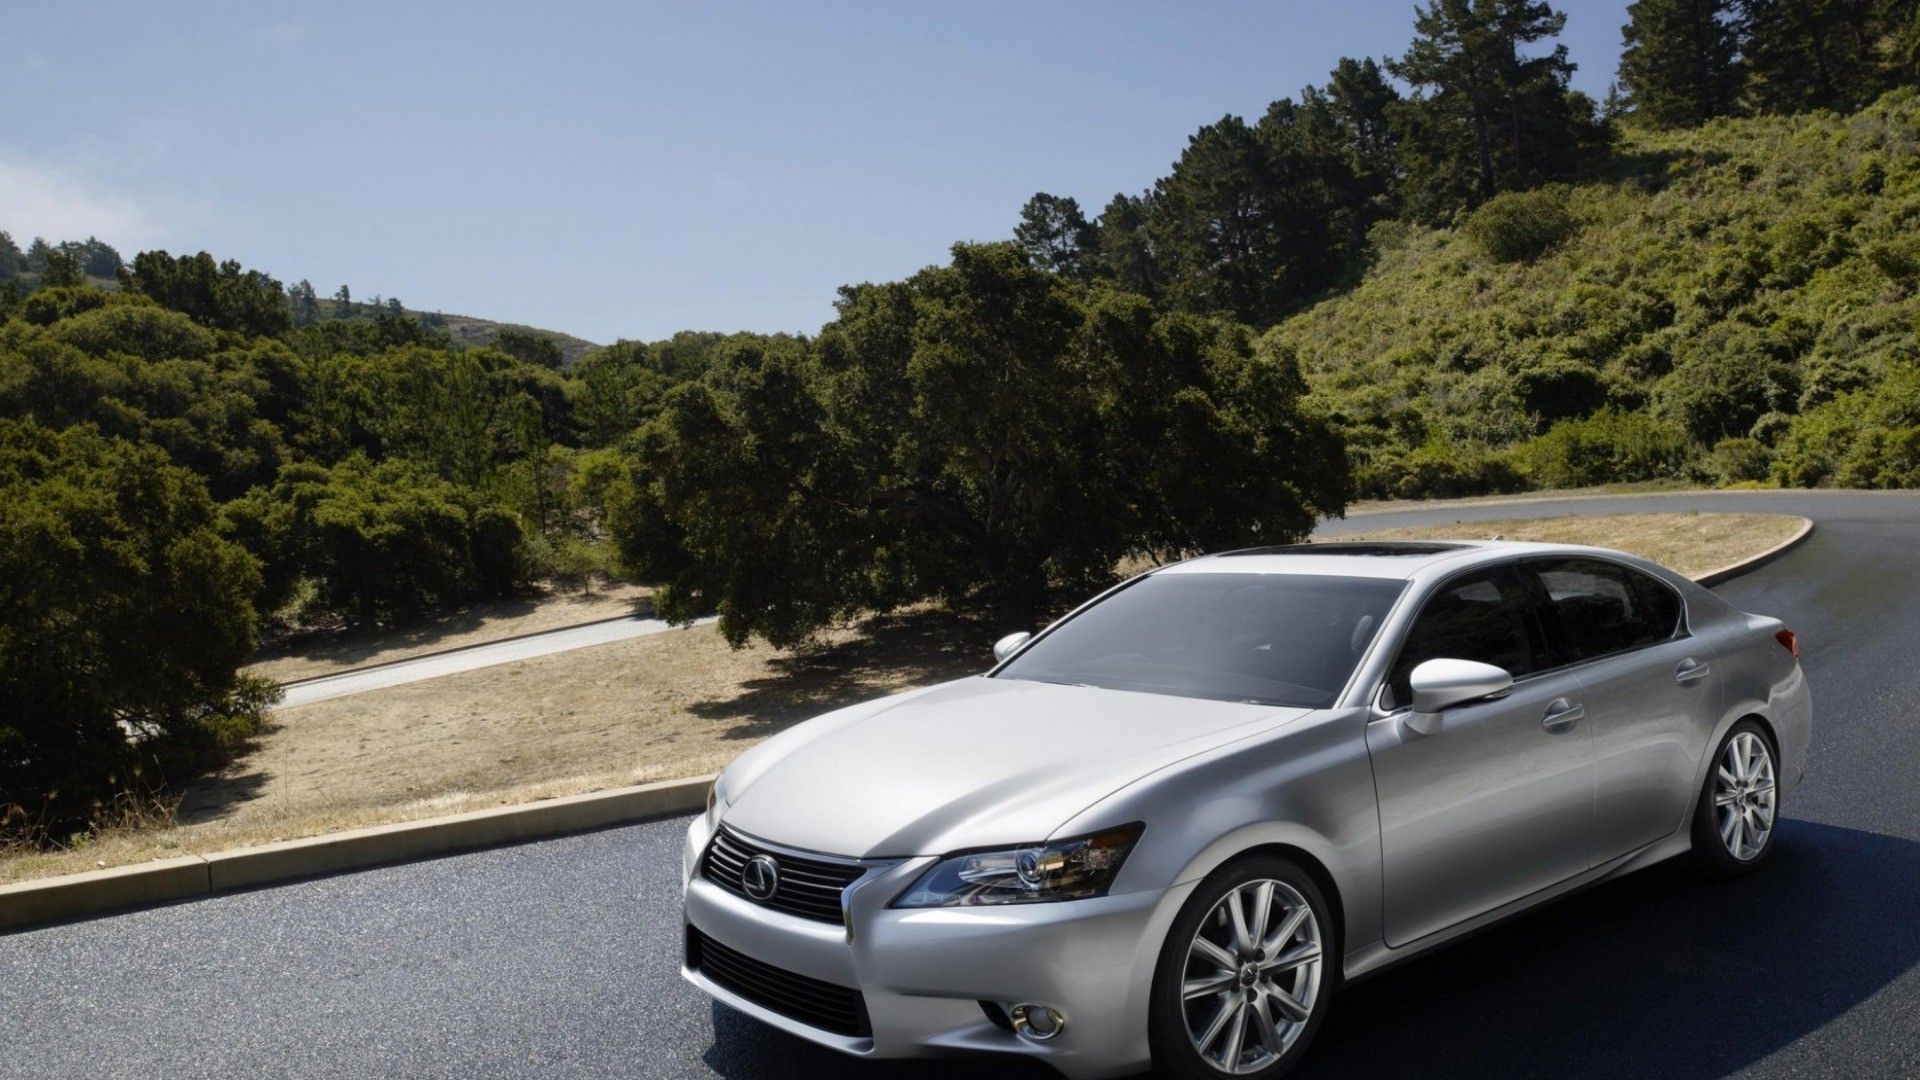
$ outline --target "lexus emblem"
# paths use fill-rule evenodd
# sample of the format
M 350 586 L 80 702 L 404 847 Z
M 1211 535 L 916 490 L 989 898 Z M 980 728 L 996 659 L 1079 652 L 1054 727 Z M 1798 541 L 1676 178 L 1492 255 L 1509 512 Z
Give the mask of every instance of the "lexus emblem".
M 764 902 L 772 898 L 779 886 L 779 865 L 772 856 L 761 854 L 755 856 L 747 862 L 742 871 L 742 886 L 747 896 L 755 901 Z

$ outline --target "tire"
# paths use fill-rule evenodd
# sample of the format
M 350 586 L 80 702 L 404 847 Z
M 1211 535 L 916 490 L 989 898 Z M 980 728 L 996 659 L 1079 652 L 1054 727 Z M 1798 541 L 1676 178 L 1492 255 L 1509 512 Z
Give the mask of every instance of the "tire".
M 1288 1073 L 1303 1056 L 1323 1021 L 1337 980 L 1339 945 L 1328 905 L 1313 878 L 1288 859 L 1262 855 L 1234 861 L 1207 878 L 1189 898 L 1168 933 L 1157 964 L 1149 1015 L 1149 1034 L 1156 1075 L 1191 1080 L 1216 1080 L 1231 1076 L 1270 1080 Z M 1239 935 L 1231 913 L 1236 907 L 1249 933 Z M 1197 995 L 1189 1002 L 1185 990 L 1192 982 Z M 1263 931 L 1264 942 L 1254 942 L 1255 929 Z M 1237 1030 L 1240 1054 L 1232 1053 Z
M 1724 878 L 1751 873 L 1764 863 L 1777 845 L 1780 816 L 1779 769 L 1776 749 L 1766 729 L 1750 717 L 1735 724 L 1716 749 L 1703 786 L 1692 827 L 1692 857 L 1696 867 L 1710 876 Z

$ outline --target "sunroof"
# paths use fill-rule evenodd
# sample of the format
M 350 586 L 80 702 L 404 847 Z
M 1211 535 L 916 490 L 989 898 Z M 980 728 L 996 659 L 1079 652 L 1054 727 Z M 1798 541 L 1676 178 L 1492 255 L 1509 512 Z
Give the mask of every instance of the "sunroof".
M 1467 545 L 1455 543 L 1420 541 L 1361 541 L 1339 542 L 1267 546 L 1224 552 L 1223 556 L 1245 556 L 1302 554 L 1321 556 L 1424 556 L 1464 549 Z

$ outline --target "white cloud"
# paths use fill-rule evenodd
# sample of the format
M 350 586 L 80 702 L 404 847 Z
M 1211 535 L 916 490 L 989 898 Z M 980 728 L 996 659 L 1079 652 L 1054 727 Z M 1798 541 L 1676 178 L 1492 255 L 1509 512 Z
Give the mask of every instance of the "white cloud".
M 128 252 L 155 245 L 165 231 L 133 198 L 113 191 L 74 170 L 33 160 L 0 144 L 0 230 L 8 231 L 22 248 L 36 235 L 55 243 L 94 236 Z

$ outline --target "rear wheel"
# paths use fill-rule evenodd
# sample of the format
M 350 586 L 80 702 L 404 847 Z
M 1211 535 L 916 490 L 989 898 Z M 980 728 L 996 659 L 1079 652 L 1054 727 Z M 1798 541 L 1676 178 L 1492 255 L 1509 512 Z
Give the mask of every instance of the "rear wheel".
M 1293 863 L 1274 855 L 1236 861 L 1206 880 L 1189 899 L 1169 933 L 1157 967 L 1150 1021 L 1150 1036 L 1156 1069 L 1164 1075 L 1196 1080 L 1233 1076 L 1270 1080 L 1289 1071 L 1300 1058 L 1324 1018 L 1334 979 L 1337 948 L 1326 903 L 1311 877 Z
M 1780 802 L 1777 784 L 1778 770 L 1773 745 L 1757 720 L 1745 719 L 1736 724 L 1722 741 L 1707 776 L 1694 821 L 1692 834 L 1694 862 L 1702 869 L 1715 876 L 1732 876 L 1749 872 L 1761 865 L 1775 846 Z

